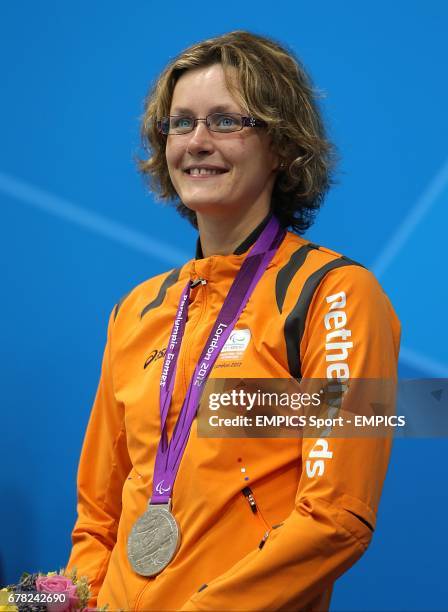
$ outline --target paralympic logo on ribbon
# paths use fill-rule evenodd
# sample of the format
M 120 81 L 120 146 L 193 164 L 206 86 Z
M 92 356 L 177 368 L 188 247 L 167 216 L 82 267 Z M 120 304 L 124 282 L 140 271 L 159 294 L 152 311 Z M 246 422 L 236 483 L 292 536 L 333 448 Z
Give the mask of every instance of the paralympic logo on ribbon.
M 156 488 L 157 494 L 158 492 L 161 496 L 162 495 L 167 492 L 170 491 L 171 487 L 171 485 L 168 485 L 168 487 L 163 487 L 164 478 L 157 484 Z

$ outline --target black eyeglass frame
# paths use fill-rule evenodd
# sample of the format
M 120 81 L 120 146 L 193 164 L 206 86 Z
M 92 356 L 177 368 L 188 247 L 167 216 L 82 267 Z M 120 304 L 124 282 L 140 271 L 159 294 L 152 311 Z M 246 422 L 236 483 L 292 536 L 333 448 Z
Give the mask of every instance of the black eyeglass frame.
M 213 132 L 222 134 L 239 132 L 245 127 L 255 128 L 256 127 L 267 127 L 267 123 L 264 121 L 251 116 L 244 116 L 238 113 L 211 113 L 204 118 L 197 118 L 186 115 L 176 115 L 166 116 L 157 121 L 157 128 L 160 133 L 166 136 L 169 135 L 183 135 L 193 132 L 199 121 L 204 121 L 208 129 Z M 231 116 L 237 116 L 241 118 L 241 127 L 235 130 L 226 131 L 212 130 L 209 124 L 209 118 L 214 115 Z M 169 128 L 170 118 L 183 117 L 193 120 L 193 124 L 190 130 L 180 133 L 169 133 Z M 164 130 L 164 125 L 168 127 L 168 131 Z

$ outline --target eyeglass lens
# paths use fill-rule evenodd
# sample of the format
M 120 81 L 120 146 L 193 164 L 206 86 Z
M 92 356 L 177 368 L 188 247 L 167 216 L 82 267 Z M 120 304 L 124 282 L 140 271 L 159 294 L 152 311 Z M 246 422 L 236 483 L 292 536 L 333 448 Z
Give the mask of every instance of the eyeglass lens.
M 227 133 L 241 130 L 243 126 L 242 121 L 242 116 L 238 114 L 228 113 L 214 113 L 207 116 L 205 120 L 207 126 L 211 131 Z M 187 116 L 169 116 L 169 121 L 163 122 L 163 132 L 171 134 L 184 134 L 193 131 L 196 125 L 197 121 L 202 120 Z

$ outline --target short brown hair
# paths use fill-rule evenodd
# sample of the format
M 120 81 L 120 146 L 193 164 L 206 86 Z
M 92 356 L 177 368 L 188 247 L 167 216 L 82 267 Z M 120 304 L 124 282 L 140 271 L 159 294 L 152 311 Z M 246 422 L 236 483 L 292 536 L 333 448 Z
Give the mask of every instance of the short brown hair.
M 141 130 L 144 147 L 149 156 L 139 160 L 140 171 L 149 180 L 151 187 L 162 199 L 177 200 L 177 210 L 197 227 L 196 214 L 179 201 L 169 175 L 165 155 L 166 137 L 158 131 L 156 121 L 169 114 L 175 85 L 184 72 L 218 63 L 223 66 L 229 90 L 249 113 L 265 121 L 274 146 L 282 162 L 273 190 L 271 207 L 283 225 L 301 234 L 311 225 L 327 191 L 332 183 L 331 176 L 335 160 L 335 147 L 328 141 L 310 77 L 293 53 L 271 39 L 245 31 L 235 31 L 193 45 L 181 53 L 167 66 L 150 92 L 146 101 Z M 231 66 L 237 69 L 237 86 L 229 77 L 225 69 Z

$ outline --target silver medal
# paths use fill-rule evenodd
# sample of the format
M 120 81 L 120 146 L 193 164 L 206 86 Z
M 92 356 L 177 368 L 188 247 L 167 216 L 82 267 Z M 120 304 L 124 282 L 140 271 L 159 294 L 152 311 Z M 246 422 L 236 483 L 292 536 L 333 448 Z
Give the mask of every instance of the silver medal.
M 172 504 L 153 504 L 149 503 L 146 512 L 135 522 L 128 539 L 127 550 L 130 563 L 135 572 L 143 576 L 154 576 L 161 572 L 171 561 L 178 549 L 180 542 L 180 534 L 178 525 L 170 510 Z

